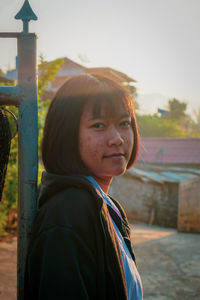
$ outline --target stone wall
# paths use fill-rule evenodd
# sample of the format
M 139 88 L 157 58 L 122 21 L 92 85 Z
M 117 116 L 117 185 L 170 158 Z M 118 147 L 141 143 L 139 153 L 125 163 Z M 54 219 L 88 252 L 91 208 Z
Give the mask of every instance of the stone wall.
M 125 175 L 118 177 L 114 178 L 112 185 L 111 184 L 110 194 L 120 202 L 125 210 L 129 219 L 157 225 L 175 228 L 177 227 L 178 199 L 178 183 L 170 183 L 144 182 L 131 175 L 127 173 Z
M 179 187 L 179 198 L 178 219 L 178 231 L 191 232 L 200 232 L 200 178 L 195 178 L 197 179 L 194 179 L 182 182 Z

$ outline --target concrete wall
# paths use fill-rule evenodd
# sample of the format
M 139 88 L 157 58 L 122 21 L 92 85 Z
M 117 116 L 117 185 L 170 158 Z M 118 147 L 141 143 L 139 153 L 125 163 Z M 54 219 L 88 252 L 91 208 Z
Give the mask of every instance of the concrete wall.
M 200 178 L 196 178 L 194 179 L 182 182 L 179 187 L 179 195 L 178 216 L 178 231 L 191 232 L 200 232 Z
M 143 182 L 136 178 L 132 177 L 128 173 L 120 177 L 116 177 L 111 185 L 110 194 L 120 202 L 124 208 L 127 214 L 128 218 L 134 220 L 158 225 L 163 226 L 177 228 L 178 198 L 178 183 L 166 183 L 162 184 L 153 182 Z

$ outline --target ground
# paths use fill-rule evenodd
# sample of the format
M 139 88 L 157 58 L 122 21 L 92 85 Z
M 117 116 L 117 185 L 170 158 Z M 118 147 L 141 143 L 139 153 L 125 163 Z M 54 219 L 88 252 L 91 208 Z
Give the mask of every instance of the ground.
M 16 294 L 16 281 L 17 259 L 17 243 L 16 238 L 14 238 L 6 242 L 0 242 L 0 300 L 15 300 L 17 299 Z
M 200 234 L 178 233 L 176 230 L 142 224 L 132 224 L 132 237 L 136 254 L 138 268 L 142 279 L 144 291 L 144 300 L 200 300 Z M 0 243 L 0 300 L 16 300 L 16 246 L 17 248 L 16 237 L 10 241 Z
M 135 245 L 135 249 L 138 267 L 142 279 L 144 291 L 144 300 L 191 300 L 200 300 L 200 234 L 180 233 L 173 229 L 169 229 L 145 225 L 137 225 L 132 227 L 132 239 Z

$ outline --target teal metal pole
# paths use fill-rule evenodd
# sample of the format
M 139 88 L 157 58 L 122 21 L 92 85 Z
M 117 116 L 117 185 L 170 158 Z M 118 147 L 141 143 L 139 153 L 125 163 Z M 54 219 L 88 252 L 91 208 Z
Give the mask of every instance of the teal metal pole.
M 36 56 L 36 35 L 31 33 L 22 33 L 18 39 L 18 84 L 24 93 L 24 97 L 19 106 L 19 117 L 18 121 L 19 127 L 19 192 L 18 215 L 18 293 L 18 299 L 23 300 L 24 270 L 28 244 L 28 234 L 30 233 L 31 225 L 35 216 L 37 203 L 37 187 L 38 165 L 38 119 L 37 96 L 37 72 L 36 65 L 37 67 Z
M 38 165 L 38 111 L 37 104 L 38 100 L 37 93 L 37 63 L 36 34 L 28 32 L 28 25 L 30 20 L 37 20 L 37 17 L 32 10 L 28 1 L 26 0 L 25 1 L 21 9 L 15 17 L 15 18 L 23 21 L 23 32 L 8 32 L 0 33 L 0 38 L 17 38 L 18 56 L 18 85 L 14 87 L 12 86 L 0 87 L 0 105 L 12 105 L 19 106 L 18 123 L 18 136 L 19 142 L 18 147 L 19 151 L 18 155 L 19 159 L 18 172 L 18 249 L 17 284 L 17 300 L 24 300 L 23 290 L 24 284 L 24 279 L 25 263 L 28 245 L 29 235 L 32 223 L 36 213 L 37 203 L 37 187 Z
M 30 20 L 37 20 L 37 17 L 32 10 L 28 1 L 26 0 L 25 1 L 21 9 L 15 17 L 17 19 L 21 19 L 23 22 L 23 31 L 18 38 L 18 84 L 24 93 L 24 97 L 19 107 L 19 117 L 18 121 L 19 127 L 19 182 L 18 221 L 18 265 L 17 269 L 18 281 L 18 288 L 17 294 L 18 300 L 24 300 L 23 290 L 24 282 L 25 261 L 27 253 L 28 244 L 31 225 L 35 216 L 37 204 L 37 187 L 38 165 L 38 132 L 37 83 L 37 64 L 36 35 L 28 32 L 28 24 Z

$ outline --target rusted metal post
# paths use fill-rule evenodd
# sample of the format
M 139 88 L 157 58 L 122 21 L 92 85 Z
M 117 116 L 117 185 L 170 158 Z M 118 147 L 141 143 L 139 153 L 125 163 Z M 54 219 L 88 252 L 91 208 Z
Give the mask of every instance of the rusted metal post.
M 28 0 L 25 1 L 21 9 L 15 18 L 23 20 L 23 32 L 19 33 L 0 33 L 0 37 L 9 38 L 17 38 L 18 56 L 18 85 L 15 87 L 0 87 L 0 105 L 14 105 L 19 106 L 18 128 L 19 136 L 19 158 L 18 177 L 19 181 L 18 188 L 18 264 L 17 270 L 18 274 L 18 285 L 17 300 L 23 300 L 24 271 L 30 228 L 36 212 L 37 200 L 37 187 L 38 165 L 38 121 L 37 98 L 37 67 L 36 34 L 28 32 L 28 24 L 30 20 L 37 20 L 37 18 L 30 6 Z

